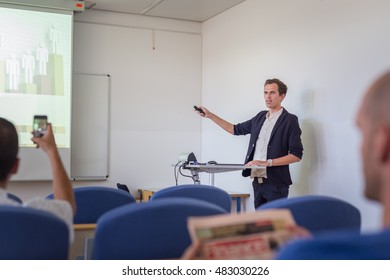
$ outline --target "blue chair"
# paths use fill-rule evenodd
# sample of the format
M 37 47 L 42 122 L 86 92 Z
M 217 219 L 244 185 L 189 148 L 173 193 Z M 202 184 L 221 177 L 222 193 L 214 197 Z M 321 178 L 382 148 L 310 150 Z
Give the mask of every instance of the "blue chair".
M 115 188 L 106 187 L 102 186 L 87 186 L 83 187 L 75 188 L 74 191 L 76 206 L 76 213 L 74 217 L 74 224 L 85 224 L 96 223 L 100 216 L 108 211 L 120 206 L 136 202 L 135 198 L 131 194 Z M 53 199 L 53 194 L 51 194 L 46 198 Z
M 359 210 L 351 204 L 343 200 L 327 196 L 315 195 L 307 195 L 298 197 L 277 199 L 264 204 L 256 209 L 258 211 L 264 209 L 286 208 L 291 210 L 293 216 L 297 224 L 309 230 L 314 235 L 322 234 L 327 231 L 340 230 L 349 230 L 357 232 L 360 232 L 361 226 L 361 215 Z
M 93 247 L 93 259 L 108 260 L 136 260 L 159 259 L 173 259 L 180 258 L 186 248 L 192 243 L 187 228 L 187 218 L 191 216 L 203 216 L 223 214 L 227 213 L 224 209 L 211 203 L 195 199 L 187 198 L 166 198 L 144 203 L 131 204 L 114 209 L 105 214 L 98 220 L 96 229 Z
M 308 239 L 294 241 L 283 246 L 274 259 L 283 260 L 390 260 L 390 252 L 388 249 L 390 246 L 390 230 L 388 229 L 381 232 L 361 234 L 355 232 L 345 231 L 339 231 Z
M 63 260 L 68 259 L 69 249 L 69 230 L 65 222 L 54 215 L 45 211 L 23 207 L 0 205 L 0 259 L 7 260 Z
M 7 193 L 8 198 L 9 198 L 17 202 L 22 203 L 23 203 L 21 198 L 16 195 L 11 193 Z
M 151 201 L 163 198 L 172 197 L 182 197 L 193 198 L 203 200 L 217 205 L 229 212 L 231 211 L 231 198 L 229 194 L 225 191 L 217 187 L 207 185 L 191 184 L 186 185 L 182 185 L 174 186 L 162 189 L 156 192 L 152 195 L 150 199 Z

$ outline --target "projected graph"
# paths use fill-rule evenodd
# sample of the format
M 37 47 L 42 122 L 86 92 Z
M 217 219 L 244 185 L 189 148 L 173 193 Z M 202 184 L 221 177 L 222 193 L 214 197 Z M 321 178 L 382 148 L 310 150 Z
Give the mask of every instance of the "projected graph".
M 17 125 L 21 147 L 32 147 L 34 143 L 31 142 L 32 118 L 34 114 L 46 115 L 56 128 L 55 132 L 57 144 L 61 147 L 69 148 L 70 140 L 71 84 L 72 15 L 52 12 L 34 11 L 19 9 L 4 8 L 0 7 L 0 108 L 1 116 L 9 119 Z

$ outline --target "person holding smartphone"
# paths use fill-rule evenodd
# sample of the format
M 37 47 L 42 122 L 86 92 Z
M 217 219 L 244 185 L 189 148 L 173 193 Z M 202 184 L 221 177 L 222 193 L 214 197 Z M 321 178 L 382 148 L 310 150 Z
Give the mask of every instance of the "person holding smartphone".
M 52 189 L 55 199 L 49 201 L 43 197 L 34 198 L 21 204 L 9 198 L 5 190 L 8 182 L 13 174 L 17 173 L 19 165 L 18 150 L 18 135 L 15 126 L 9 121 L 0 117 L 0 204 L 5 205 L 24 206 L 38 209 L 50 212 L 65 221 L 69 228 L 69 240 L 73 242 L 73 219 L 76 209 L 76 205 L 72 187 L 70 180 L 64 167 L 57 148 L 51 124 L 48 122 L 45 132 L 40 135 L 35 134 L 32 140 L 41 149 L 45 152 L 50 162 L 52 173 Z

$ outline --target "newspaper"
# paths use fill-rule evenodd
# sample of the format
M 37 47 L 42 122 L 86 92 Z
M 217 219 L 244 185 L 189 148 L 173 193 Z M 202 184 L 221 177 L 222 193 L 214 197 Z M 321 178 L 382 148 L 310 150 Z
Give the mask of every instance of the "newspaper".
M 291 230 L 296 224 L 290 210 L 286 209 L 272 209 L 242 213 L 200 217 L 188 217 L 188 227 L 192 241 L 199 241 L 202 245 L 200 248 L 198 258 L 203 259 L 213 259 L 217 260 L 226 259 L 272 259 L 279 248 L 289 241 L 295 238 L 295 234 Z

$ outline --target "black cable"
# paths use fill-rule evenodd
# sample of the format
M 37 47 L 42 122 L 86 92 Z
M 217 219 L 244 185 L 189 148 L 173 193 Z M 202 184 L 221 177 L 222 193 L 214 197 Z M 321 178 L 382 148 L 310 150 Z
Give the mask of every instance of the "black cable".
M 183 176 L 184 177 L 192 178 L 193 180 L 193 176 L 183 174 L 181 170 L 182 170 L 182 169 L 185 164 L 185 162 L 182 162 L 180 161 L 176 163 L 174 169 L 175 184 L 178 185 L 178 180 L 179 174 Z M 180 167 L 179 165 L 180 163 L 181 163 Z M 177 167 L 179 166 L 179 168 Z
M 191 176 L 183 174 L 181 171 L 182 166 L 183 168 L 184 163 L 179 167 L 179 171 L 182 176 L 185 177 L 193 178 L 192 174 Z
M 177 162 L 174 169 L 174 173 L 175 181 L 176 185 L 178 185 L 178 175 L 179 175 L 177 171 L 177 166 L 182 162 L 178 161 L 180 162 Z

